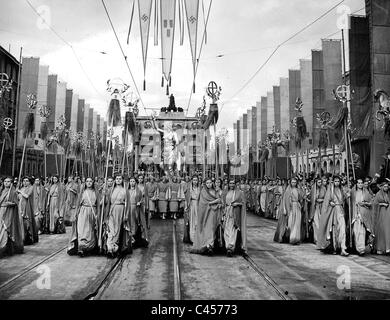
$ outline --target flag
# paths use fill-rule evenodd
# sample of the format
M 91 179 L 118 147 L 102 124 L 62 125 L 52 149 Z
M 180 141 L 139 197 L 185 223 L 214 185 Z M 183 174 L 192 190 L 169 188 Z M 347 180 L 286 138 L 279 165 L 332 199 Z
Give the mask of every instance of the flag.
M 144 77 L 144 82 L 143 89 L 146 90 L 146 83 L 145 79 L 146 67 L 148 44 L 150 24 L 152 10 L 152 6 L 153 0 L 138 0 L 139 15 L 140 31 L 141 35 L 142 53 L 143 57 Z
M 193 67 L 194 79 L 194 83 L 195 81 L 195 77 L 197 57 L 197 37 L 199 10 L 199 0 L 184 0 L 185 7 L 187 20 L 188 31 L 191 50 Z
M 175 20 L 176 0 L 165 0 L 160 2 L 161 22 L 161 37 L 162 59 L 162 72 L 167 82 L 170 82 L 170 77 L 172 66 L 173 48 L 174 42 Z M 167 94 L 169 94 L 168 85 L 167 86 Z

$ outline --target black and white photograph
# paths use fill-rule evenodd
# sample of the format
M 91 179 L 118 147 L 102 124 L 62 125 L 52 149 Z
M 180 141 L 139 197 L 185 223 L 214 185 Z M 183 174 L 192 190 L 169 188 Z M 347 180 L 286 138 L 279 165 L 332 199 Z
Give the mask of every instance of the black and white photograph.
M 0 0 L 0 304 L 23 300 L 56 301 L 95 300 L 126 301 L 152 318 L 193 318 L 220 316 L 234 318 L 253 312 L 239 304 L 248 301 L 324 301 L 385 300 L 390 299 L 390 0 Z M 273 314 L 282 306 L 272 305 Z

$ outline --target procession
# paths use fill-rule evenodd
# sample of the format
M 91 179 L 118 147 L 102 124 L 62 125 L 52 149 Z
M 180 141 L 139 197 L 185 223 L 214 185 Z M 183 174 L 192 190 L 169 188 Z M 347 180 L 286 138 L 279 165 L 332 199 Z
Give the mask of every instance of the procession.
M 186 300 L 226 300 L 232 303 L 226 314 L 234 315 L 239 300 L 386 300 L 390 295 L 390 73 L 387 62 L 390 56 L 390 2 L 383 0 L 360 0 L 326 1 L 317 7 L 307 2 L 286 4 L 248 0 L 246 5 L 214 3 L 210 0 L 110 0 L 58 3 L 42 0 L 3 4 L 12 17 L 26 16 L 21 24 L 5 17 L 0 19 L 0 300 Z M 304 22 L 288 20 L 292 11 Z

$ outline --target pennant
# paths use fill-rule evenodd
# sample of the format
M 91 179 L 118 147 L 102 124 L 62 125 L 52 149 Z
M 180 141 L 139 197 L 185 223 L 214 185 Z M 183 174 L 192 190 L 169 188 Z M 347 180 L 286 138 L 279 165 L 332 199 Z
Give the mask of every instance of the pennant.
M 189 38 L 191 50 L 193 67 L 194 79 L 194 84 L 195 82 L 196 65 L 197 59 L 197 33 L 198 27 L 199 5 L 199 0 L 184 0 L 187 22 Z M 193 91 L 195 87 L 193 83 Z
M 207 44 L 207 37 L 206 22 L 206 18 L 204 6 L 204 0 L 202 0 L 202 10 L 203 14 L 204 30 L 204 43 Z
M 130 16 L 130 20 L 128 33 L 127 38 L 127 44 L 129 44 L 129 39 L 131 31 L 133 18 L 134 12 L 134 4 L 135 0 L 132 0 L 132 7 Z
M 174 40 L 175 22 L 175 18 L 176 0 L 165 0 L 160 2 L 161 20 L 161 37 L 162 59 L 162 73 L 168 83 L 169 79 L 172 67 L 173 48 Z
M 184 7 L 183 0 L 179 0 L 178 2 L 179 6 L 179 18 L 180 36 L 180 45 L 183 45 L 184 41 L 184 18 L 185 20 L 184 11 Z
M 155 0 L 154 3 L 154 46 L 157 46 L 158 44 L 158 0 Z
M 144 85 L 143 89 L 146 90 L 145 73 L 146 75 L 146 65 L 148 45 L 149 34 L 152 9 L 153 0 L 138 0 L 139 15 L 140 29 L 141 36 L 142 52 L 143 57 L 144 77 Z

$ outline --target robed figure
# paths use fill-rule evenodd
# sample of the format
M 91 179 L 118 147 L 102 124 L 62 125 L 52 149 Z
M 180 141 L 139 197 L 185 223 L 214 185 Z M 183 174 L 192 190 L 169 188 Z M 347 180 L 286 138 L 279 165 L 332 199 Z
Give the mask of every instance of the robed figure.
M 362 255 L 367 252 L 371 251 L 372 246 L 373 246 L 374 228 L 372 205 L 373 197 L 367 189 L 363 188 L 363 181 L 360 179 L 358 179 L 356 188 L 353 189 L 351 193 L 352 215 L 352 228 L 353 240 L 354 246 L 358 254 Z
M 125 254 L 132 252 L 132 247 L 133 237 L 131 224 L 132 220 L 129 214 L 129 202 L 130 202 L 128 189 L 124 185 L 122 176 L 116 176 L 115 184 L 111 191 L 110 198 L 110 202 L 107 227 L 107 252 L 110 257 L 114 257 L 121 253 Z
M 46 204 L 47 193 L 39 178 L 37 178 L 33 186 L 33 210 L 37 228 L 38 230 L 38 234 L 40 234 L 44 232 L 44 215 Z
M 222 208 L 222 200 L 213 188 L 211 178 L 206 181 L 206 186 L 201 189 L 198 204 L 198 214 L 194 240 L 193 244 L 193 248 L 191 252 L 203 254 L 212 254 L 214 250 L 214 246 L 216 238 L 216 234 L 218 223 L 218 218 L 220 215 L 220 211 Z
M 309 219 L 309 223 L 311 223 L 313 232 L 313 242 L 316 244 L 318 240 L 319 226 L 320 219 L 322 207 L 324 200 L 326 192 L 326 186 L 322 186 L 322 181 L 319 177 L 315 182 L 311 190 L 311 194 L 310 197 L 311 201 L 311 205 Z
M 346 251 L 346 233 L 345 214 L 344 207 L 348 194 L 346 194 L 340 186 L 340 180 L 337 176 L 334 180 L 333 184 L 330 184 L 326 193 L 322 207 L 318 233 L 318 238 L 317 245 L 318 249 L 325 251 L 331 250 L 336 251 L 341 250 L 341 255 L 345 256 L 349 255 Z
M 100 200 L 98 191 L 94 188 L 92 179 L 88 178 L 84 187 L 81 191 L 78 198 L 75 216 L 71 217 L 72 223 L 72 229 L 69 248 L 68 249 L 68 254 L 78 254 L 79 256 L 83 256 L 89 253 L 93 253 L 97 247 L 97 219 L 100 215 Z
M 63 211 L 64 189 L 62 183 L 58 182 L 58 177 L 54 176 L 52 179 L 52 183 L 48 192 L 47 207 L 49 222 L 49 233 L 65 233 L 65 227 L 63 219 L 64 209 Z
M 224 215 L 224 224 L 223 228 L 224 232 L 224 241 L 228 256 L 232 256 L 234 252 L 238 250 L 242 253 L 247 253 L 247 230 L 246 232 L 247 221 L 245 197 L 242 191 L 236 189 L 234 185 L 234 181 L 229 182 L 229 191 L 225 192 L 223 202 L 225 204 Z
M 198 209 L 200 193 L 200 187 L 198 184 L 198 178 L 194 177 L 185 194 L 185 200 L 184 223 L 184 229 L 185 227 L 184 233 L 183 242 L 192 244 L 194 242 L 197 225 L 198 217 Z
M 297 188 L 297 180 L 293 178 L 284 193 L 282 198 L 281 207 L 281 212 L 276 229 L 274 237 L 274 241 L 279 243 L 286 242 L 293 244 L 299 244 L 302 240 L 301 222 L 302 216 L 303 193 L 301 189 Z
M 0 257 L 8 255 L 23 253 L 24 249 L 22 230 L 22 226 L 20 223 L 18 211 L 18 197 L 15 189 L 11 182 L 11 178 L 6 178 L 0 192 Z
M 133 245 L 148 247 L 148 232 L 145 213 L 145 199 L 143 191 L 137 186 L 134 178 L 131 178 L 129 182 L 129 187 L 128 191 L 129 197 L 128 211 L 127 212 L 128 218 L 126 219 L 130 221 L 132 239 Z
M 38 242 L 38 230 L 34 214 L 33 195 L 33 185 L 32 187 L 28 178 L 23 178 L 23 187 L 17 191 L 19 199 L 19 213 L 22 220 L 24 244 L 26 245 L 30 245 Z
M 65 196 L 64 219 L 65 225 L 71 225 L 71 217 L 75 215 L 76 208 L 79 188 L 78 184 L 73 180 L 73 177 L 69 177 L 65 189 Z
M 385 181 L 381 189 L 376 195 L 374 199 L 375 226 L 375 248 L 377 254 L 386 254 L 390 253 L 390 201 L 389 182 Z

